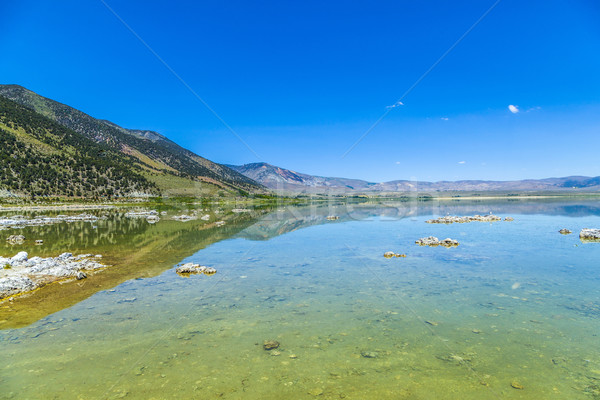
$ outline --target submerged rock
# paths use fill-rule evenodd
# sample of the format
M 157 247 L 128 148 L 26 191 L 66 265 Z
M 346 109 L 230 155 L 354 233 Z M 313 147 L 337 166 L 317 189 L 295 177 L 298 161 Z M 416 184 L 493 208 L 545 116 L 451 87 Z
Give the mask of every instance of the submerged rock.
M 512 381 L 511 383 L 511 387 L 515 389 L 523 390 L 524 388 L 524 386 L 517 381 Z
M 339 216 L 327 216 L 326 219 L 329 220 L 338 220 L 339 218 Z
M 372 351 L 361 351 L 361 356 L 364 358 L 378 358 L 379 356 L 380 355 L 376 352 Z
M 386 258 L 394 258 L 392 257 L 401 258 L 405 258 L 406 256 L 406 254 L 401 254 L 390 251 L 386 252 L 385 252 L 383 256 Z
M 278 341 L 272 340 L 265 340 L 263 343 L 263 348 L 268 351 L 279 348 L 280 344 Z
M 568 229 L 564 228 L 560 230 L 559 229 L 559 233 L 564 234 L 562 235 L 567 235 L 572 233 L 572 231 Z
M 580 238 L 582 241 L 599 242 L 600 242 L 600 229 L 592 229 L 586 228 L 588 229 L 582 229 L 580 233 Z

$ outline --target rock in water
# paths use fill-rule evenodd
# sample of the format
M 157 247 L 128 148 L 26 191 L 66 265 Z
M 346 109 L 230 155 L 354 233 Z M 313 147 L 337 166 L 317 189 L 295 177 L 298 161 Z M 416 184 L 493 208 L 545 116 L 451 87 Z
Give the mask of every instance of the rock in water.
M 459 241 L 455 240 L 449 238 L 443 239 L 445 240 L 440 241 L 440 245 L 446 247 L 455 247 L 459 245 Z
M 435 224 L 442 224 L 463 223 L 467 223 L 475 221 L 484 222 L 493 222 L 500 221 L 503 219 L 492 214 L 487 215 L 463 216 L 462 217 L 456 216 L 450 216 L 440 217 L 435 219 L 427 220 L 426 223 Z M 513 217 L 506 217 L 504 221 L 513 221 Z
M 271 351 L 269 350 L 277 349 L 280 345 L 281 344 L 277 341 L 273 340 L 265 340 L 263 344 L 263 345 L 264 350 Z
M 439 240 L 437 237 L 429 236 L 430 237 L 422 238 L 418 239 L 415 243 L 420 245 L 423 246 L 438 246 L 439 244 Z
M 215 268 L 203 266 L 193 263 L 186 263 L 176 268 L 176 273 L 182 275 L 197 274 L 214 275 L 217 271 Z
M 511 386 L 515 389 L 523 390 L 524 388 L 524 386 L 518 382 L 516 381 L 512 381 L 511 384 Z
M 376 352 L 370 351 L 362 351 L 361 354 L 362 357 L 365 358 L 376 358 L 380 355 Z
M 7 242 L 10 244 L 23 244 L 25 237 L 24 235 L 11 235 L 7 238 Z
M 10 259 L 10 264 L 13 265 L 13 266 L 17 264 L 22 263 L 28 260 L 28 253 L 23 251 L 18 253 Z
M 385 252 L 383 256 L 386 258 L 391 258 L 395 257 L 400 258 L 405 258 L 406 256 L 406 254 L 401 254 L 395 253 L 391 251 L 387 251 L 389 252 Z
M 583 241 L 587 241 L 600 242 L 600 229 L 582 229 L 580 233 L 580 239 Z
M 83 279 L 87 277 L 87 271 L 94 271 L 106 267 L 106 266 L 88 258 L 89 255 L 74 256 L 70 253 L 64 253 L 57 257 L 49 257 L 47 258 L 37 257 L 28 258 L 27 252 L 21 252 L 10 258 L 0 257 L 0 264 L 4 269 L 0 271 L 0 299 L 24 292 L 30 291 L 52 282 L 64 280 L 66 278 Z M 10 268 L 6 269 L 6 264 L 10 264 Z
M 568 229 L 564 228 L 560 230 L 559 229 L 559 233 L 564 234 L 562 235 L 567 235 L 572 233 L 572 231 Z
M 421 246 L 431 246 L 429 247 L 441 246 L 449 248 L 450 247 L 455 247 L 459 245 L 459 241 L 448 238 L 440 241 L 437 237 L 430 236 L 425 238 L 418 239 L 415 243 Z

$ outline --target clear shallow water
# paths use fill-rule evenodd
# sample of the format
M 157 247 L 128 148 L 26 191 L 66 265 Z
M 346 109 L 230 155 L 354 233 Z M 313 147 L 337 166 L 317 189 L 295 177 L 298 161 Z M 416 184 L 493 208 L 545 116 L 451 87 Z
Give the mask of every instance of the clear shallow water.
M 121 398 L 144 399 L 183 398 L 306 399 L 315 398 L 498 399 L 595 399 L 600 398 L 600 243 L 581 244 L 576 234 L 581 227 L 600 227 L 597 203 L 558 204 L 550 203 L 506 204 L 470 203 L 410 206 L 360 206 L 346 216 L 343 207 L 286 209 L 279 212 L 230 217 L 227 232 L 163 220 L 154 226 L 119 232 L 117 216 L 110 231 L 124 239 L 100 246 L 115 263 L 112 279 L 98 277 L 97 286 L 81 301 L 74 286 L 75 303 L 23 328 L 0 330 L 0 398 L 62 399 Z M 430 225 L 423 222 L 434 214 L 469 215 L 487 210 L 516 217 L 514 222 Z M 218 268 L 217 275 L 181 278 L 171 268 L 178 261 L 192 261 Z M 460 240 L 458 249 L 418 247 L 413 240 L 429 235 Z M 149 255 L 136 258 L 126 274 L 118 275 L 119 261 L 129 256 L 121 243 Z M 268 352 L 262 348 L 263 340 L 279 340 L 281 348 Z M 389 250 L 407 254 L 407 258 L 385 259 L 382 254 Z M 13 304 L 14 310 L 3 315 L 9 325 L 14 313 L 26 313 Z M 334 212 L 342 217 L 339 221 L 325 222 L 323 216 Z M 576 233 L 565 237 L 556 232 L 565 226 Z M 84 230 L 72 225 L 71 238 Z M 35 295 L 43 304 L 45 292 Z M 511 383 L 522 385 L 523 389 L 512 388 Z

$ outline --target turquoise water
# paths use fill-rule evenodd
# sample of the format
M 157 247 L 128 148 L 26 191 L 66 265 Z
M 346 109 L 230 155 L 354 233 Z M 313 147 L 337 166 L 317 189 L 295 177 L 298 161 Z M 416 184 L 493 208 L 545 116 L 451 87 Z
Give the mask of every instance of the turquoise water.
M 461 202 L 449 204 L 414 204 L 360 205 L 347 214 L 344 206 L 285 208 L 229 222 L 229 234 L 187 255 L 196 235 L 185 238 L 186 248 L 160 247 L 174 255 L 184 255 L 156 272 L 99 289 L 88 297 L 24 327 L 0 330 L 0 397 L 19 399 L 161 399 L 165 398 L 324 399 L 596 399 L 600 398 L 600 243 L 581 243 L 577 234 L 581 228 L 600 227 L 598 202 L 502 204 Z M 487 211 L 516 218 L 511 222 L 429 225 L 423 221 L 438 215 L 470 215 Z M 217 268 L 217 275 L 180 277 L 172 269 L 177 262 L 196 262 Z M 458 248 L 419 247 L 413 241 L 428 235 L 459 240 Z M 144 237 L 152 237 L 150 231 L 173 223 L 165 219 L 143 232 Z M 264 340 L 277 340 L 281 346 L 269 352 L 263 349 Z M 386 250 L 407 254 L 406 258 L 384 259 Z M 112 255 L 116 270 L 124 256 L 121 249 Z M 135 268 L 151 268 L 151 256 Z M 341 215 L 339 221 L 325 221 L 324 215 Z M 557 233 L 564 226 L 575 233 L 565 236 Z M 182 222 L 170 234 L 181 237 Z M 101 244 L 110 259 L 111 245 Z M 43 303 L 44 291 L 34 294 Z

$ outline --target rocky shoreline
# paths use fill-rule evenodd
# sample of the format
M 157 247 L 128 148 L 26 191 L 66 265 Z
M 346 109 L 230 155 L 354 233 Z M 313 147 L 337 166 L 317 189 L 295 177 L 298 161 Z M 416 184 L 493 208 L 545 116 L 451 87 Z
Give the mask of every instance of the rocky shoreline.
M 38 216 L 31 218 L 26 217 L 22 215 L 17 215 L 6 218 L 0 218 L 0 230 L 6 229 L 27 227 L 32 226 L 50 225 L 65 222 L 69 223 L 74 222 L 95 222 L 102 218 L 94 215 L 84 213 L 77 215 L 59 215 L 54 217 L 44 216 Z
M 84 254 L 75 256 L 70 253 L 64 253 L 56 257 L 50 257 L 46 258 L 36 257 L 29 258 L 28 253 L 20 252 L 10 258 L 0 257 L 0 300 L 31 291 L 50 283 L 70 279 L 85 279 L 88 273 L 102 269 L 108 266 L 99 262 L 101 255 Z

